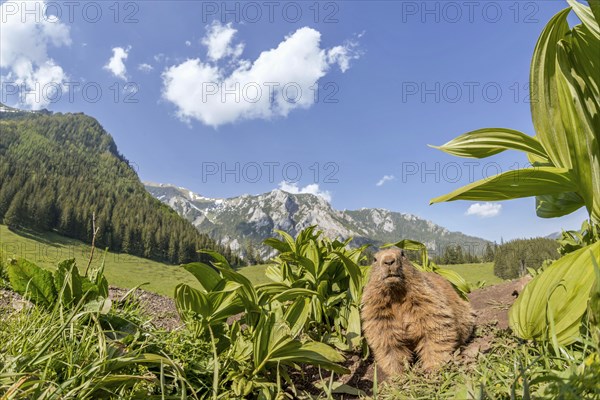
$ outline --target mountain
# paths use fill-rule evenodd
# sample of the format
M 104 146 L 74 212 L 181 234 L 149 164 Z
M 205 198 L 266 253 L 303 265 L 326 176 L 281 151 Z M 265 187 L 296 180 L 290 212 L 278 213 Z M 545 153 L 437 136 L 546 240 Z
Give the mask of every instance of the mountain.
M 145 183 L 146 189 L 157 199 L 168 205 L 193 224 L 201 232 L 209 234 L 215 240 L 247 257 L 249 248 L 258 253 L 262 259 L 274 255 L 274 250 L 262 245 L 263 240 L 274 235 L 274 229 L 284 230 L 294 236 L 301 230 L 311 225 L 317 225 L 328 237 L 353 238 L 356 245 L 367 243 L 379 245 L 407 238 L 423 242 L 435 253 L 440 253 L 446 246 L 458 244 L 475 254 L 482 254 L 488 241 L 456 232 L 452 232 L 431 222 L 412 215 L 381 209 L 362 209 L 354 211 L 342 211 L 333 209 L 330 204 L 321 197 L 310 194 L 293 194 L 278 190 L 259 195 L 246 195 L 225 199 L 215 199 L 201 196 L 187 189 L 165 184 Z
M 98 230 L 96 245 L 100 248 L 109 247 L 112 251 L 127 253 L 161 261 L 180 263 L 199 260 L 198 249 L 208 248 L 226 252 L 226 248 L 219 246 L 206 235 L 200 234 L 189 222 L 148 194 L 129 162 L 120 154 L 113 139 L 96 120 L 83 114 L 53 114 L 47 111 L 29 112 L 0 105 L 0 221 L 13 230 L 55 231 L 59 234 L 91 243 L 94 231 L 93 216 Z
M 549 234 L 543 237 L 549 239 L 554 239 L 556 240 L 561 238 L 562 236 L 562 232 L 556 232 Z

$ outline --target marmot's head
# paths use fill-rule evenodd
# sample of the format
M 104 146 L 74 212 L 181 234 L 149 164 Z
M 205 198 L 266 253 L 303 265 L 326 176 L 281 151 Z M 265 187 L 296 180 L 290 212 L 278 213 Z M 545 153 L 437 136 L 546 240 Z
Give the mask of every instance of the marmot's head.
M 376 280 L 388 285 L 403 285 L 405 280 L 404 267 L 408 262 L 407 258 L 402 250 L 397 248 L 390 248 L 379 251 L 375 256 L 371 271 L 371 279 Z

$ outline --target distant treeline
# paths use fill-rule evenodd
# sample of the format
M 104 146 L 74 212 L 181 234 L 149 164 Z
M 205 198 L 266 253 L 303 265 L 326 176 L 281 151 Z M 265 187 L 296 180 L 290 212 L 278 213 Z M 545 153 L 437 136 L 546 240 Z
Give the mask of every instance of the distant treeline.
M 494 274 L 504 279 L 514 279 L 527 274 L 527 268 L 539 269 L 545 260 L 556 260 L 560 256 L 558 250 L 559 245 L 557 241 L 553 239 L 543 238 L 535 238 L 531 239 L 519 239 L 510 241 L 502 244 L 496 249 L 494 261 Z
M 187 221 L 147 192 L 127 160 L 119 154 L 112 138 L 95 119 L 79 114 L 32 115 L 27 117 L 11 118 L 9 114 L 1 113 L 0 121 L 0 220 L 12 229 L 30 228 L 42 231 L 52 231 L 90 243 L 93 235 L 93 214 L 95 214 L 98 231 L 96 242 L 98 247 L 172 263 L 183 263 L 199 260 L 197 249 L 210 249 L 220 251 L 236 266 L 242 261 L 228 249 L 218 245 L 206 235 L 200 233 Z

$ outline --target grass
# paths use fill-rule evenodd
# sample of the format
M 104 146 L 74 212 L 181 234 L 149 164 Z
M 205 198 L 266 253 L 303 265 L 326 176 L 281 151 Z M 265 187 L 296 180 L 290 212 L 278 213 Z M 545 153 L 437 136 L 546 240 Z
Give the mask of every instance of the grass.
M 173 297 L 175 286 L 180 283 L 186 283 L 194 287 L 199 287 L 197 280 L 186 271 L 179 267 L 125 254 L 107 252 L 105 256 L 103 251 L 96 250 L 93 263 L 100 263 L 105 258 L 105 275 L 110 284 L 123 288 L 132 288 L 145 283 L 143 289 L 166 296 Z M 10 231 L 6 225 L 0 225 L 0 248 L 7 257 L 24 258 L 43 268 L 51 270 L 55 269 L 58 262 L 68 259 L 75 258 L 79 268 L 83 273 L 90 257 L 91 247 L 77 240 L 72 239 L 53 233 L 21 232 L 17 233 Z
M 496 276 L 493 271 L 494 265 L 491 261 L 487 263 L 478 263 L 464 264 L 446 265 L 440 266 L 454 271 L 458 273 L 470 284 L 474 285 L 485 280 L 487 286 L 494 285 L 503 282 L 502 278 Z
M 177 284 L 185 283 L 195 287 L 199 287 L 196 279 L 186 271 L 178 267 L 126 254 L 107 252 L 105 262 L 105 275 L 111 284 L 123 288 L 132 288 L 145 283 L 143 289 L 162 295 L 172 297 Z M 0 225 L 0 248 L 8 257 L 20 257 L 25 258 L 43 268 L 53 270 L 60 261 L 71 258 L 75 258 L 80 268 L 84 268 L 87 264 L 91 250 L 90 246 L 79 241 L 53 233 L 22 232 L 16 233 L 11 231 L 4 225 Z M 479 281 L 485 281 L 487 286 L 502 282 L 501 278 L 496 277 L 493 273 L 493 263 L 482 263 L 480 264 L 464 264 L 443 266 L 459 273 L 470 283 L 475 284 Z M 270 281 L 264 274 L 267 264 L 242 267 L 238 271 L 256 285 Z M 104 252 L 96 250 L 93 263 L 100 263 L 104 257 Z
M 269 264 L 258 264 L 260 265 L 255 265 L 238 268 L 238 272 L 240 273 L 250 280 L 254 285 L 270 282 L 270 281 L 265 275 L 265 271 Z

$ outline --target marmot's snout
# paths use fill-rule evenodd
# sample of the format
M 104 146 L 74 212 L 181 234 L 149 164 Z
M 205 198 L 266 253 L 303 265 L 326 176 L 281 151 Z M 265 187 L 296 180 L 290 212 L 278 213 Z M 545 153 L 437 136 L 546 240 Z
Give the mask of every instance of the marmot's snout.
M 397 283 L 402 281 L 403 277 L 402 258 L 405 255 L 400 251 L 388 251 L 384 252 L 380 252 L 379 257 L 375 259 L 375 263 L 379 271 L 381 279 L 389 283 Z

